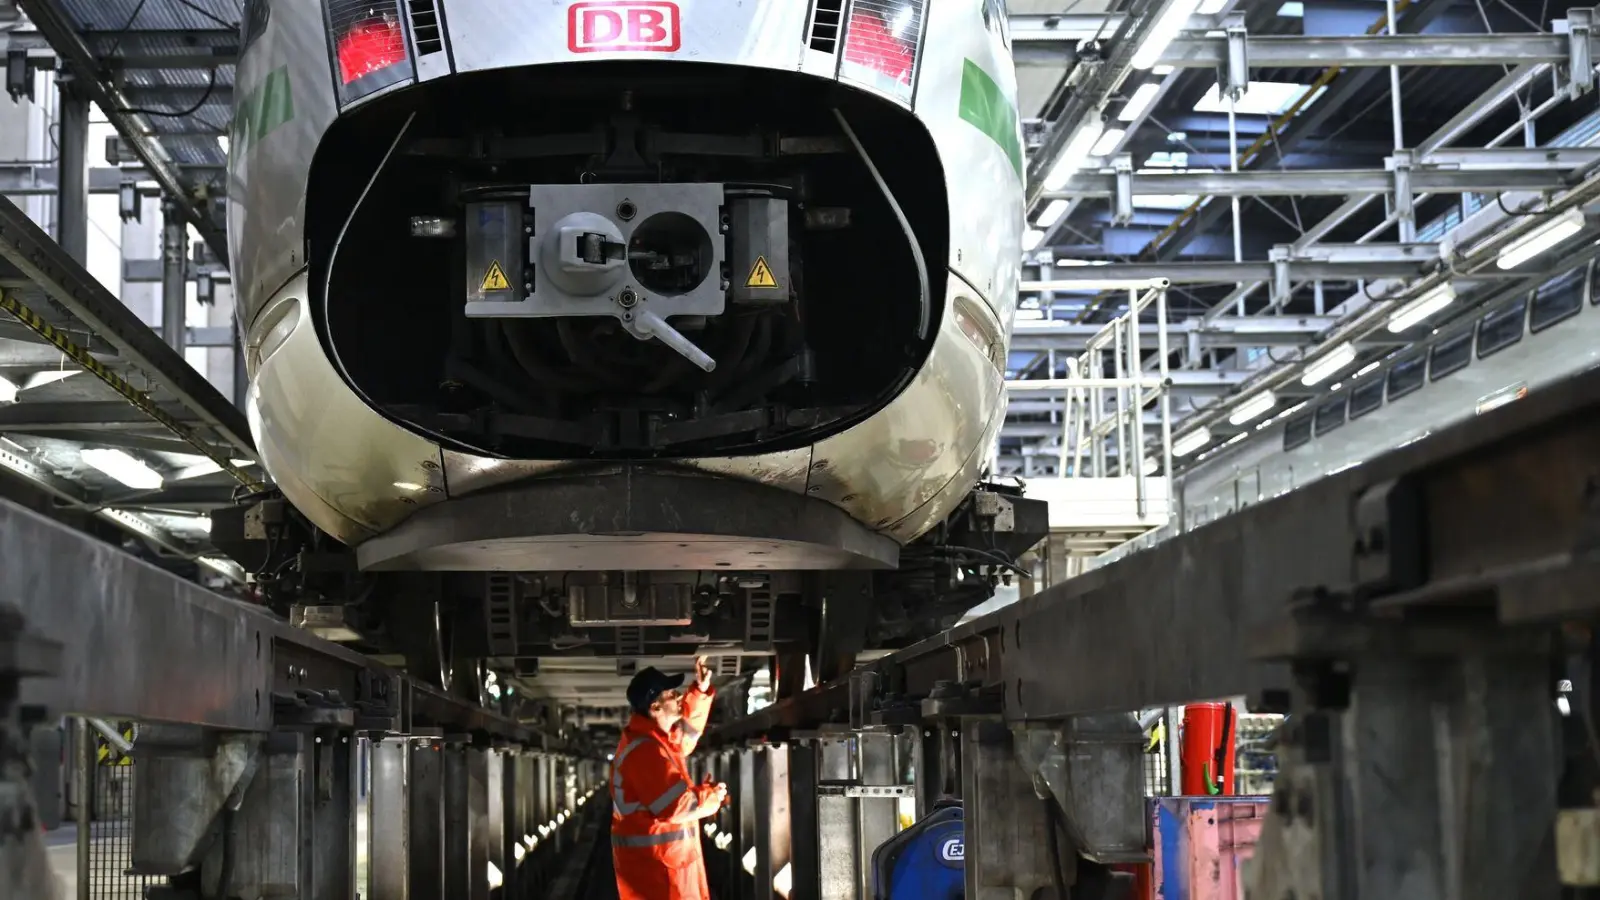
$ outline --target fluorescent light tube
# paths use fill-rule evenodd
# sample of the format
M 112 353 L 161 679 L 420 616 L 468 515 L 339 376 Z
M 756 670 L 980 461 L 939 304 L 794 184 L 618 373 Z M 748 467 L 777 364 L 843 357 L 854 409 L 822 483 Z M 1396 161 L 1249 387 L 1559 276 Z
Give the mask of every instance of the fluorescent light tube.
M 1069 201 L 1064 199 L 1051 200 L 1037 217 L 1034 224 L 1037 228 L 1047 229 L 1056 224 L 1069 208 Z
M 1446 307 L 1456 299 L 1456 293 L 1452 285 L 1445 283 L 1426 292 L 1394 313 L 1390 318 L 1387 327 L 1390 332 L 1399 333 L 1417 325 L 1435 313 Z
M 1228 420 L 1232 425 L 1240 426 L 1268 412 L 1276 405 L 1277 399 L 1271 391 L 1267 390 L 1256 394 L 1243 402 L 1233 411 Z
M 19 390 L 18 386 L 13 382 L 3 377 L 0 377 L 0 403 L 9 403 L 15 401 Z
M 1155 83 L 1145 83 L 1136 89 L 1117 116 L 1120 121 L 1127 122 L 1133 121 L 1145 113 L 1154 102 L 1159 94 L 1160 86 Z
M 1159 19 L 1135 52 L 1130 65 L 1135 69 L 1147 70 L 1154 66 L 1162 54 L 1181 30 L 1198 5 L 1199 0 L 1173 0 L 1163 16 Z
M 1097 118 L 1081 126 L 1064 147 L 1060 157 L 1047 175 L 1044 183 L 1045 189 L 1051 191 L 1060 190 L 1066 183 L 1082 166 L 1104 130 L 1104 124 Z
M 21 390 L 28 390 L 64 380 L 85 370 L 79 369 L 56 369 L 32 373 L 20 387 Z
M 1357 355 L 1355 348 L 1347 342 L 1340 345 L 1309 364 L 1302 378 L 1302 385 L 1311 386 L 1322 382 L 1353 362 Z
M 1101 157 L 1111 154 L 1126 133 L 1122 128 L 1105 129 L 1090 151 L 1090 156 Z
M 1022 248 L 1025 252 L 1034 250 L 1043 240 L 1045 234 L 1042 230 L 1030 229 L 1025 231 L 1022 240 Z
M 1174 457 L 1186 456 L 1206 446 L 1211 440 L 1211 435 L 1208 428 L 1202 427 L 1197 430 L 1189 433 L 1177 439 L 1171 447 L 1171 452 Z
M 1541 254 L 1577 234 L 1584 226 L 1584 218 L 1580 210 L 1573 209 L 1551 220 L 1541 227 L 1508 245 L 1499 252 L 1496 264 L 1502 270 L 1514 268 Z
M 153 490 L 161 487 L 164 482 L 163 477 L 140 460 L 119 449 L 93 448 L 79 451 L 82 462 L 133 489 Z

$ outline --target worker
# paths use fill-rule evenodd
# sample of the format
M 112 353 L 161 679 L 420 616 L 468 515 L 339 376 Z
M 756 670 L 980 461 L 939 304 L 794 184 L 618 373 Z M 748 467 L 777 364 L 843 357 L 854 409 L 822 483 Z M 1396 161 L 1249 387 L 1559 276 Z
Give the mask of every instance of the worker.
M 684 759 L 694 749 L 707 722 L 714 695 L 709 668 L 703 656 L 695 662 L 695 684 L 683 692 L 684 674 L 670 676 L 651 666 L 641 670 L 632 679 L 626 692 L 632 713 L 613 759 L 611 781 L 613 858 L 620 900 L 710 900 L 697 822 L 718 812 L 728 795 L 724 783 L 694 785 Z

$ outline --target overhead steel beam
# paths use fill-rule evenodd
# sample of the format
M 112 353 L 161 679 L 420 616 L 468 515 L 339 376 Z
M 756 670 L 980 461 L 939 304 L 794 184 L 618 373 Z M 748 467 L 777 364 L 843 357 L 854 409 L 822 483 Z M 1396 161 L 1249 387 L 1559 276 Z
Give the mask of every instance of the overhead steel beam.
M 192 181 L 184 176 L 158 141 L 155 134 L 141 125 L 127 110 L 138 107 L 122 89 L 104 80 L 106 74 L 78 30 L 55 0 L 17 0 L 19 7 L 78 79 L 80 88 L 94 101 L 123 139 L 149 170 L 152 177 L 177 204 L 182 215 L 196 230 L 218 259 L 226 263 L 228 255 L 225 231 L 198 196 Z
M 1364 94 L 1376 79 L 1384 74 L 1379 67 L 1340 72 L 1317 102 L 1290 121 L 1286 129 L 1277 132 L 1269 151 L 1264 148 L 1247 159 L 1241 154 L 1240 168 L 1255 169 L 1265 167 L 1280 154 L 1287 154 L 1303 140 L 1313 135 L 1352 98 Z M 1228 203 L 1204 203 L 1199 208 L 1178 216 L 1173 221 L 1179 225 L 1167 240 L 1152 248 L 1157 259 L 1170 259 L 1178 256 L 1193 237 L 1206 232 L 1231 209 Z M 1405 9 L 1394 29 L 1403 34 L 1419 34 L 1452 7 L 1450 0 L 1418 0 Z
M 1191 391 L 1210 390 L 1228 390 L 1256 375 L 1255 371 L 1214 369 L 1208 370 L 1195 370 L 1180 369 L 1170 371 L 1168 382 L 1174 389 L 1183 389 Z M 1011 393 L 1045 394 L 1064 394 L 1070 389 L 1091 385 L 1096 379 L 1049 379 L 1008 379 L 1005 383 L 1006 390 Z M 1160 380 L 1154 375 L 1147 375 L 1146 380 L 1154 384 Z
M 1214 196 L 1347 196 L 1355 194 L 1380 194 L 1394 190 L 1395 174 L 1385 170 L 1262 170 L 1202 172 L 1137 172 L 1126 176 L 1132 197 L 1183 195 Z M 1562 188 L 1569 184 L 1562 170 L 1461 170 L 1422 168 L 1411 170 L 1411 189 L 1433 193 L 1492 193 L 1508 191 L 1544 191 Z M 1117 198 L 1119 176 L 1114 173 L 1079 174 L 1072 177 L 1060 191 L 1042 193 L 1043 199 Z
M 229 483 L 216 485 L 168 484 L 159 489 L 150 491 L 126 491 L 105 495 L 100 499 L 104 505 L 114 507 L 164 507 L 225 506 L 232 503 L 235 484 Z
M 15 196 L 54 195 L 61 186 L 57 166 L 23 162 L 0 162 L 0 195 Z M 126 185 L 154 182 L 154 177 L 142 166 L 109 167 L 99 166 L 88 169 L 88 189 L 90 194 L 116 194 Z M 221 166 L 203 165 L 180 165 L 178 170 L 196 183 L 205 183 L 209 192 L 215 196 L 225 189 L 225 168 Z
M 1333 316 L 1290 317 L 1286 316 L 1240 317 L 1231 316 L 1208 323 L 1190 320 L 1168 325 L 1167 332 L 1173 350 L 1189 347 L 1192 333 L 1202 350 L 1248 347 L 1299 347 L 1337 322 Z M 1021 320 L 1014 323 L 1010 349 L 1014 351 L 1035 351 L 1082 352 L 1090 338 L 1105 328 L 1099 324 L 1041 320 L 1031 321 Z M 1158 328 L 1155 323 L 1143 323 L 1140 328 L 1142 345 L 1147 352 L 1157 347 Z
M 1564 34 L 1496 34 L 1420 34 L 1327 36 L 1248 36 L 1245 43 L 1247 63 L 1250 69 L 1327 67 L 1336 65 L 1348 68 L 1401 66 L 1420 67 L 1511 65 L 1538 63 L 1565 64 L 1569 58 L 1570 39 Z M 1021 39 L 1013 31 L 1014 57 L 1019 67 L 1064 67 L 1079 59 L 1080 32 L 1032 29 Z M 1188 33 L 1174 40 L 1160 58 L 1158 64 L 1178 68 L 1222 69 L 1230 63 L 1227 37 L 1206 37 Z M 1591 53 L 1600 55 L 1600 41 L 1591 40 Z
M 210 68 L 237 63 L 239 54 L 238 31 L 229 29 L 206 29 L 193 31 L 141 30 L 114 33 L 96 32 L 83 33 L 97 57 L 125 70 L 145 68 L 178 69 Z M 54 52 L 45 36 L 35 30 L 0 32 L 0 56 L 12 52 L 23 52 L 35 57 L 45 55 L 54 58 Z M 107 51 L 115 47 L 115 55 L 107 58 Z
M 1025 209 L 1034 206 L 1043 190 L 1044 180 L 1075 133 L 1090 116 L 1097 116 L 1111 95 L 1123 81 L 1138 45 L 1153 31 L 1163 12 L 1178 0 L 1132 0 L 1125 17 L 1114 26 L 1108 23 L 1104 29 L 1111 50 L 1101 64 L 1077 79 L 1075 70 L 1070 70 L 1054 92 L 1052 103 L 1057 106 L 1049 131 L 1043 142 L 1029 158 L 1025 174 Z
M 1023 282 L 1019 287 L 1023 293 L 1040 292 L 1101 291 L 1114 288 L 1123 283 L 1144 283 L 1163 278 L 1174 284 L 1217 284 L 1247 281 L 1271 281 L 1275 271 L 1273 262 L 1207 262 L 1150 262 L 1114 263 L 1082 270 L 1081 278 L 1057 278 L 1047 281 Z M 1289 264 L 1293 279 L 1305 281 L 1353 281 L 1378 278 L 1414 277 L 1424 273 L 1424 260 L 1397 260 L 1362 261 L 1292 260 Z
M 163 259 L 123 259 L 123 282 L 128 283 L 160 283 L 163 279 Z M 219 281 L 229 281 L 231 277 L 227 269 L 219 263 L 208 262 L 197 265 L 192 263 L 188 268 L 188 275 L 191 280 L 203 274 Z
M 1040 44 L 1056 46 L 1073 45 L 1086 40 L 1108 41 L 1128 23 L 1128 16 L 1125 12 L 1097 13 L 1014 13 L 1008 16 L 1008 28 L 1013 47 Z M 1216 27 L 1224 16 L 1196 14 L 1189 17 L 1184 29 L 1188 33 L 1202 33 Z
M 118 429 L 76 430 L 51 427 L 35 431 L 27 429 L 7 428 L 3 429 L 6 434 L 21 437 L 40 437 L 89 445 L 101 445 L 132 450 L 190 455 L 196 454 L 193 445 L 177 439 L 132 432 Z M 228 452 L 219 445 L 218 450 Z
M 1015 415 L 1044 415 L 1054 412 L 1062 412 L 1066 409 L 1064 399 L 1058 395 L 1027 394 L 1010 397 L 1008 401 L 1008 413 Z M 1175 400 L 1180 400 L 1190 396 L 1195 397 L 1211 397 L 1212 391 L 1198 390 L 1191 393 L 1174 386 L 1172 393 Z M 1147 415 L 1146 422 L 1159 426 L 1159 414 L 1152 413 Z
M 156 427 L 150 418 L 129 403 L 117 401 L 58 402 L 17 402 L 0 406 L 0 432 L 11 431 L 44 432 L 42 431 L 136 427 Z M 182 421 L 194 422 L 193 416 L 177 404 L 162 404 L 166 412 Z
M 1027 440 L 1037 440 L 1045 438 L 1058 438 L 1062 435 L 1063 427 L 1061 423 L 1039 422 L 1008 422 L 1002 426 L 1001 438 L 1017 438 Z M 1146 427 L 1159 426 L 1159 415 L 1155 413 L 1147 413 L 1143 418 Z
M 44 339 L 31 329 L 19 322 L 6 318 L 0 318 L 0 340 L 16 341 L 33 344 L 45 344 Z M 79 335 L 79 342 L 82 347 L 98 357 L 105 356 L 101 361 L 104 365 L 115 366 L 114 348 L 103 340 L 92 335 L 83 336 Z M 0 366 L 12 365 L 15 363 L 8 362 L 4 351 L 0 349 Z
M 1445 145 L 1459 139 L 1490 117 L 1505 103 L 1517 97 L 1551 68 L 1543 63 L 1520 67 L 1508 73 L 1467 107 L 1417 145 L 1417 152 L 1429 155 L 1446 152 Z M 1292 245 L 1295 252 L 1305 251 L 1328 236 L 1373 200 L 1376 195 L 1353 196 L 1324 218 L 1310 226 Z M 1239 300 L 1261 287 L 1261 282 L 1251 282 L 1242 285 L 1216 304 L 1206 318 L 1229 315 Z

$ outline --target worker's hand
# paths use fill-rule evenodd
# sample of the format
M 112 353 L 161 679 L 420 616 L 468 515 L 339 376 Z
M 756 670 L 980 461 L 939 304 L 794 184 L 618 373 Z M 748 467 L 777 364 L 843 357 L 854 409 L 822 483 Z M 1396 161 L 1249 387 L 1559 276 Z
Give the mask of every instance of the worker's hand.
M 714 792 L 713 796 L 715 800 L 715 808 L 720 808 L 727 803 L 728 795 L 728 789 L 726 783 L 716 783 L 713 787 Z
M 695 662 L 695 674 L 697 683 L 701 690 L 705 690 L 709 689 L 712 675 L 711 669 L 705 656 L 698 656 Z

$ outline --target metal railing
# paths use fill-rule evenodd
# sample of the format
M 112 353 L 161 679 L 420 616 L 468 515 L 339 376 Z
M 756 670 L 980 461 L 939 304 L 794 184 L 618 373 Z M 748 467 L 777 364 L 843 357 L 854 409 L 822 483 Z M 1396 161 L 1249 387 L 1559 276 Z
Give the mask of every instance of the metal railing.
M 139 770 L 131 747 L 136 735 L 130 723 L 117 723 L 112 727 L 103 722 L 79 719 L 77 729 L 78 811 L 76 900 L 145 900 L 147 888 L 167 884 L 166 877 L 130 875 L 132 851 L 134 789 Z

